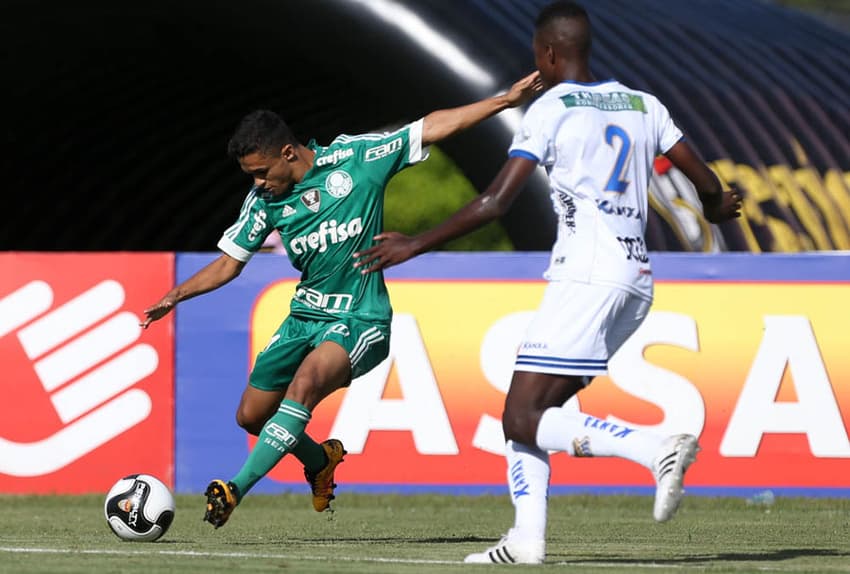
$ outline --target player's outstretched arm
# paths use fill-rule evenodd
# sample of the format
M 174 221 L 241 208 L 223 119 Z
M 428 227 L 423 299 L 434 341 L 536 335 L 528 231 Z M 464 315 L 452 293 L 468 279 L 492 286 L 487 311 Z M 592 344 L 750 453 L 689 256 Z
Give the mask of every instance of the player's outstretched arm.
M 494 115 L 506 109 L 516 107 L 525 103 L 542 90 L 543 86 L 539 76 L 539 72 L 535 71 L 515 83 L 508 92 L 467 105 L 448 109 L 434 111 L 424 117 L 422 146 L 426 146 L 437 142 L 469 128 Z
M 693 148 L 684 140 L 680 140 L 664 155 L 694 184 L 703 207 L 703 212 L 707 220 L 712 223 L 720 223 L 741 216 L 742 196 L 740 191 L 732 185 L 729 191 L 723 191 L 721 183 L 714 173 L 697 154 Z
M 463 235 L 505 214 L 516 197 L 523 188 L 527 180 L 537 167 L 537 162 L 522 157 L 513 157 L 508 160 L 484 193 L 477 197 L 439 225 L 414 237 L 410 237 L 397 232 L 384 232 L 372 238 L 379 243 L 368 249 L 354 253 L 353 257 L 357 260 L 353 267 L 360 268 L 363 274 L 380 270 L 399 264 L 415 256 L 428 251 L 450 240 Z
M 173 288 L 157 303 L 144 310 L 145 318 L 140 324 L 141 328 L 146 328 L 154 321 L 158 320 L 168 314 L 179 302 L 216 289 L 227 283 L 239 275 L 245 263 L 237 260 L 223 253 L 221 256 L 200 270 L 184 282 Z

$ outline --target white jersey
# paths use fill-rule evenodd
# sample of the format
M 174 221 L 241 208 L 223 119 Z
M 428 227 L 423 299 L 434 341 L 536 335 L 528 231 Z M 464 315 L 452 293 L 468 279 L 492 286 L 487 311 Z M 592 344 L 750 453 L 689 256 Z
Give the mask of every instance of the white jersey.
M 509 155 L 533 159 L 547 169 L 553 206 L 558 218 L 557 237 L 545 277 L 550 280 L 569 279 L 586 283 L 616 286 L 651 301 L 653 292 L 652 275 L 644 238 L 648 210 L 647 189 L 655 156 L 668 151 L 683 135 L 672 120 L 667 109 L 651 94 L 631 89 L 615 80 L 590 84 L 564 82 L 550 89 L 530 106 L 510 148 Z

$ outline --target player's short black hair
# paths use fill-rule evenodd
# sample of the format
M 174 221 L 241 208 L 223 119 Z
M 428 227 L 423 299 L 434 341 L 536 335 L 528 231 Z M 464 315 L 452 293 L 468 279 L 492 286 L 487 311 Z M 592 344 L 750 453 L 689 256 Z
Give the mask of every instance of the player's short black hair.
M 285 145 L 298 143 L 286 122 L 277 114 L 268 110 L 257 110 L 245 116 L 240 122 L 228 143 L 227 152 L 230 157 L 238 159 L 255 152 L 266 153 L 277 153 Z
M 572 1 L 558 0 L 544 7 L 540 12 L 535 22 L 535 34 L 542 34 L 548 33 L 567 41 L 571 49 L 577 50 L 578 54 L 585 58 L 589 56 L 591 45 L 591 32 L 590 19 L 585 9 L 577 3 Z M 558 32 L 557 23 L 564 20 L 572 20 L 582 25 L 571 27 L 570 32 L 567 36 L 561 36 Z
M 589 18 L 585 9 L 576 2 L 564 0 L 558 0 L 544 7 L 540 12 L 535 22 L 535 29 L 539 30 L 553 21 L 560 18 L 582 18 L 589 22 Z

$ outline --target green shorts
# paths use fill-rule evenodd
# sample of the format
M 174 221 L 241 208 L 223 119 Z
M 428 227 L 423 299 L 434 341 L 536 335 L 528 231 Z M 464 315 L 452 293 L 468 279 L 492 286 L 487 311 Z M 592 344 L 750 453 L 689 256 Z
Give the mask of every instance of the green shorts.
M 269 343 L 257 356 L 255 364 L 249 378 L 250 385 L 261 390 L 276 391 L 285 389 L 292 380 L 301 363 L 310 352 L 324 341 L 332 341 L 340 345 L 348 352 L 352 370 L 352 379 L 364 375 L 375 367 L 389 355 L 390 324 L 381 322 L 366 322 L 350 318 L 342 318 L 336 321 L 326 321 L 310 320 L 288 316 L 273 335 Z

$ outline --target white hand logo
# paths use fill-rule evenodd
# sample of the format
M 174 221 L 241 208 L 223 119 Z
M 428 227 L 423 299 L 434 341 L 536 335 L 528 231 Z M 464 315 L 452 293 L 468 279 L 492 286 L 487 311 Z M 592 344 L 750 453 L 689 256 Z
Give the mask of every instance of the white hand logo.
M 0 338 L 15 331 L 25 354 L 33 363 L 33 367 L 59 418 L 65 426 L 49 437 L 30 443 L 13 442 L 0 437 L 0 473 L 20 477 L 40 476 L 60 469 L 90 452 L 146 419 L 151 411 L 151 398 L 142 390 L 129 388 L 155 371 L 158 365 L 158 357 L 154 348 L 146 344 L 133 344 L 141 334 L 138 317 L 128 311 L 116 313 L 124 302 L 124 290 L 117 281 L 106 280 L 52 311 L 53 291 L 44 281 L 33 281 L 0 299 Z M 105 321 L 79 337 L 74 337 L 107 317 Z

